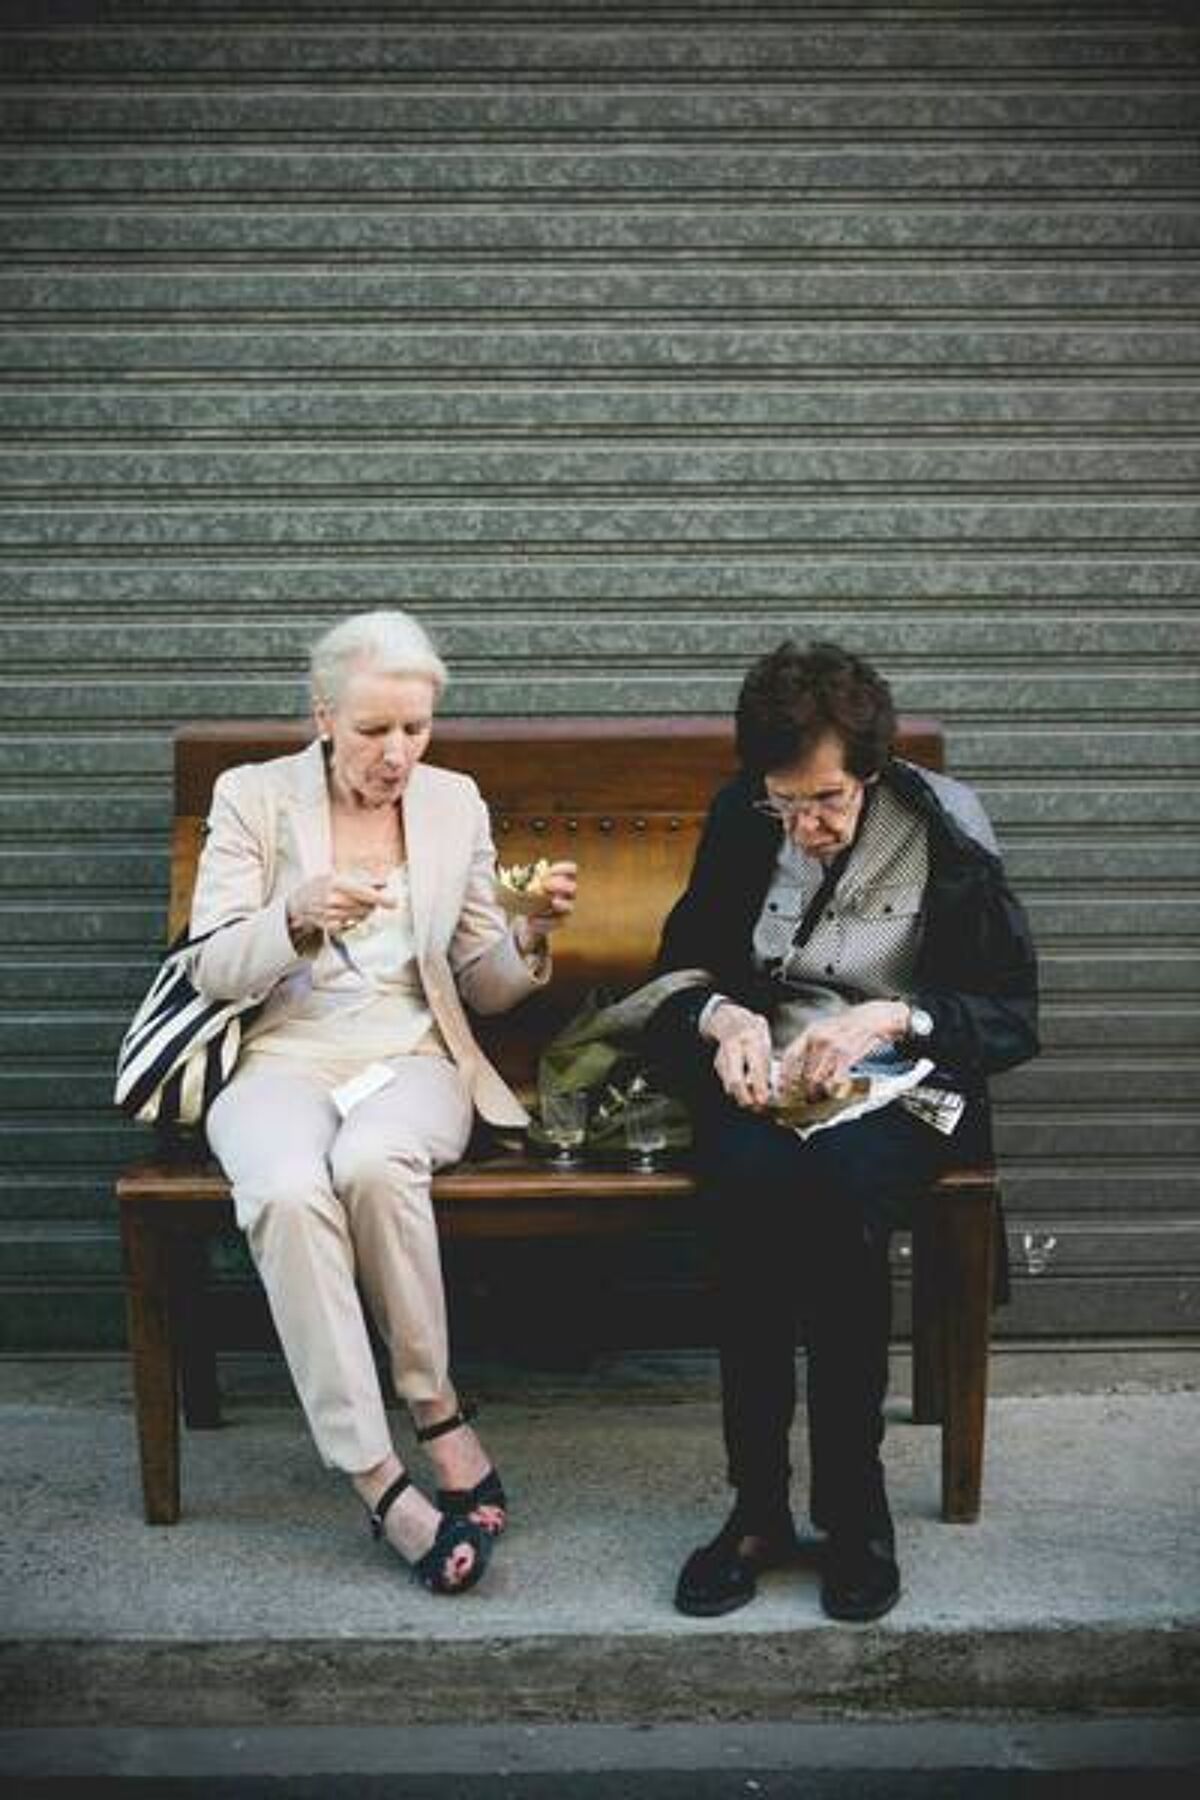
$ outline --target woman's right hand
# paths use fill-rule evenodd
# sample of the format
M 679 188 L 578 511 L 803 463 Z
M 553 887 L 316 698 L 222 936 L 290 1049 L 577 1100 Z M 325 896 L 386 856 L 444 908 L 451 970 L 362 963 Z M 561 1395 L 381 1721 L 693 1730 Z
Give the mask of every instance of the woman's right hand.
M 298 944 L 318 933 L 340 935 L 362 921 L 378 906 L 393 907 L 397 902 L 384 892 L 384 884 L 374 882 L 364 874 L 334 871 L 311 878 L 292 891 L 287 898 L 287 922 L 293 941 Z
M 769 1087 L 771 1044 L 769 1027 L 765 1017 L 727 999 L 715 1008 L 705 1027 L 705 1035 L 718 1042 L 713 1066 L 725 1092 L 740 1106 L 759 1111 L 767 1105 L 770 1095 Z

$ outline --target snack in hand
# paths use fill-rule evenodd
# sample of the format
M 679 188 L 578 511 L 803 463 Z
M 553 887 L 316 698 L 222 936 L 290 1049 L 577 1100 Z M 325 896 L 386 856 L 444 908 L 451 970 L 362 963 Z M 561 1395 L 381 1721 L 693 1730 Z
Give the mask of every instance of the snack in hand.
M 549 911 L 550 907 L 543 881 L 553 866 L 547 858 L 540 858 L 532 864 L 517 864 L 497 867 L 495 882 L 497 900 L 511 914 L 531 916 Z
M 777 1122 L 784 1125 L 807 1125 L 834 1115 L 847 1103 L 865 1096 L 870 1088 L 869 1078 L 861 1075 L 846 1075 L 830 1086 L 828 1093 L 818 1098 L 807 1099 L 799 1083 L 781 1086 L 778 1062 L 773 1062 L 771 1074 L 771 1093 L 770 1111 Z

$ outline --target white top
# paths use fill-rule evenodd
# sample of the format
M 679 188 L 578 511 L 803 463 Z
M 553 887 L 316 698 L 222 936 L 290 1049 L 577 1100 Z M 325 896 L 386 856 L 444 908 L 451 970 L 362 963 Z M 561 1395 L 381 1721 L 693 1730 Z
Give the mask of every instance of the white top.
M 244 1035 L 247 1051 L 326 1065 L 333 1059 L 347 1069 L 417 1050 L 441 1049 L 418 971 L 407 870 L 399 865 L 389 876 L 383 891 L 397 903 L 392 907 L 381 906 L 340 938 L 329 937 L 309 963 L 307 991 L 297 997 L 283 1019 L 263 1021 L 257 1033 L 253 1021 Z

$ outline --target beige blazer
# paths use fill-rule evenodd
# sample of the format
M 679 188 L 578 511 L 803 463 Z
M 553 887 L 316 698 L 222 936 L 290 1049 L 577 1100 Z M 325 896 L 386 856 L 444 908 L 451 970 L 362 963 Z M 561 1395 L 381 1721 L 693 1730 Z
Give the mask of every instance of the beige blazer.
M 309 984 L 308 958 L 293 945 L 286 922 L 286 896 L 302 881 L 332 869 L 332 834 L 322 746 L 316 742 L 297 754 L 225 771 L 214 786 L 207 836 L 198 867 L 191 922 L 193 936 L 224 927 L 195 950 L 190 975 L 201 992 L 213 999 L 248 998 L 265 1003 L 255 1031 L 286 1015 Z M 523 1126 L 528 1116 L 476 1042 L 465 1008 L 485 1014 L 503 1012 L 549 980 L 549 955 L 526 958 L 492 892 L 494 856 L 487 810 L 475 782 L 466 776 L 418 763 L 409 778 L 402 807 L 418 965 L 433 1018 L 482 1118 L 496 1125 Z

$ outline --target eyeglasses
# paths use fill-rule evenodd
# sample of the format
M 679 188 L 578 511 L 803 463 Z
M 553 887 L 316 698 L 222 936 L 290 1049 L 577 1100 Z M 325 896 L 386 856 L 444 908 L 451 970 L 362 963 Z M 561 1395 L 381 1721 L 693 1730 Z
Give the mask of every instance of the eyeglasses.
M 794 819 L 820 817 L 837 818 L 847 814 L 853 807 L 860 793 L 860 785 L 856 785 L 848 793 L 810 798 L 760 798 L 751 802 L 753 809 L 761 815 L 781 824 L 790 825 Z

